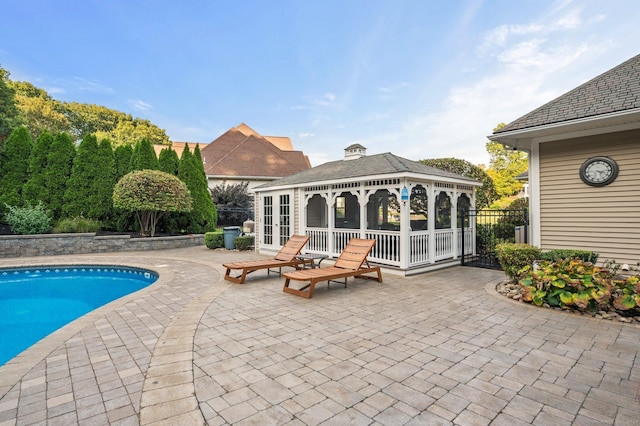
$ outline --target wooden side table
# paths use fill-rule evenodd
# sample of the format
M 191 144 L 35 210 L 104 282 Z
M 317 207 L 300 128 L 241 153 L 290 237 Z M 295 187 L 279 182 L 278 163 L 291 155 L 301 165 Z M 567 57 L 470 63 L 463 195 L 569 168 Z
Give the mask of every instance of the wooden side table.
M 305 269 L 308 264 L 310 268 L 313 269 L 317 267 L 319 268 L 321 263 L 324 259 L 328 258 L 329 256 L 325 254 L 317 254 L 312 253 L 308 254 L 301 254 L 294 256 L 303 262 L 302 268 Z

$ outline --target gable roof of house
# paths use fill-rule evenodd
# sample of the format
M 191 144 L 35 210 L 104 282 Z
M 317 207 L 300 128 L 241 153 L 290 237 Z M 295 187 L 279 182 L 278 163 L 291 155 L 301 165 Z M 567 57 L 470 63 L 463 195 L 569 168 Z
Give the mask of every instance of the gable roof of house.
M 261 185 L 255 189 L 266 189 L 271 187 L 294 186 L 318 182 L 325 182 L 335 180 L 353 179 L 366 177 L 372 179 L 379 178 L 388 175 L 402 173 L 414 173 L 432 176 L 438 178 L 444 178 L 464 181 L 464 183 L 480 185 L 478 181 L 458 174 L 445 171 L 414 161 L 403 158 L 387 152 L 385 153 L 367 156 L 347 161 L 343 160 L 328 162 L 307 170 Z
M 258 134 L 246 125 L 242 125 L 231 129 L 201 149 L 201 153 L 205 167 L 205 173 L 210 176 L 259 177 L 270 177 L 277 178 L 306 170 L 311 167 L 309 160 L 301 151 L 283 150 L 266 138 Z
M 640 55 L 638 55 L 553 100 L 529 113 L 515 120 L 492 134 L 496 135 L 507 132 L 595 117 L 607 114 L 624 112 L 640 108 Z
M 258 133 L 253 129 L 244 123 L 242 123 L 234 128 L 247 136 L 263 137 L 281 150 L 286 151 L 293 151 L 293 146 L 290 138 L 282 136 L 263 136 Z

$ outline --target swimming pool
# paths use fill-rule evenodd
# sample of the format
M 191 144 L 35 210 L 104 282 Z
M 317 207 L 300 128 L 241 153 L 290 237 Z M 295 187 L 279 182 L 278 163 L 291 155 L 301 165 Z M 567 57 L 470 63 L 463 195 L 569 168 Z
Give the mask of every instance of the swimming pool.
M 144 288 L 157 280 L 159 275 L 149 270 L 121 266 L 101 265 L 56 265 L 52 266 L 13 268 L 0 268 L 0 366 L 15 356 L 49 334 L 79 317 L 99 307 L 123 296 Z

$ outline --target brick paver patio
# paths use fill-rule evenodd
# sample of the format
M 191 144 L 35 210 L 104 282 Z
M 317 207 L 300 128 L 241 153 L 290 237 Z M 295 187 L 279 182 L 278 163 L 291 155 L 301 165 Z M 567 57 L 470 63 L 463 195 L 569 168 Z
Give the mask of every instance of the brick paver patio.
M 252 253 L 225 252 L 196 247 L 177 250 L 1 260 L 0 266 L 37 264 L 104 263 L 146 267 L 160 272 L 160 279 L 150 287 L 94 311 L 33 346 L 0 369 L 0 426 L 37 424 L 130 425 L 224 425 L 403 425 L 451 424 L 468 425 L 640 425 L 640 406 L 637 393 L 640 385 L 640 327 L 527 306 L 499 296 L 493 288 L 505 275 L 497 271 L 456 267 L 406 278 L 383 272 L 384 283 L 351 279 L 348 288 L 319 286 L 311 300 L 282 293 L 282 278 L 262 272 L 251 274 L 243 286 L 222 281 L 222 262 L 260 257 Z

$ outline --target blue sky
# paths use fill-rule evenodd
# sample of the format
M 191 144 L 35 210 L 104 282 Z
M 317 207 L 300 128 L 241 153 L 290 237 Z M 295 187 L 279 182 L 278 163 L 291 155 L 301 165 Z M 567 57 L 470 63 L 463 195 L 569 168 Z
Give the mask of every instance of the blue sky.
M 389 152 L 411 159 L 455 157 L 487 165 L 486 138 L 499 122 L 509 122 L 639 53 L 640 39 L 640 4 L 635 0 L 584 1 L 506 0 L 270 0 L 225 1 L 221 0 L 152 1 L 118 0 L 2 0 L 3 19 L 0 28 L 0 65 L 11 73 L 10 79 L 29 81 L 59 100 L 98 104 L 148 119 L 166 131 L 171 140 L 209 142 L 228 129 L 244 122 L 263 135 L 290 136 L 296 149 L 308 154 L 313 165 L 342 158 L 346 146 L 360 142 L 371 154 Z

